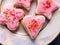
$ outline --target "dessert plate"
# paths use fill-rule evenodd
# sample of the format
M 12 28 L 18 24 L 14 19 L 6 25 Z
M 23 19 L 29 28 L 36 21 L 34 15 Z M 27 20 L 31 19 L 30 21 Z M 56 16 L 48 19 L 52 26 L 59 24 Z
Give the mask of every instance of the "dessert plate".
M 58 35 L 60 30 L 60 20 L 59 22 L 60 18 L 60 8 L 59 9 L 54 13 L 52 18 L 46 26 L 39 34 L 35 40 L 33 41 L 30 39 L 22 25 L 21 23 L 20 26 L 17 32 L 13 33 L 10 31 L 4 26 L 0 25 L 0 42 L 4 45 L 46 45 L 53 41 Z M 9 5 L 12 5 L 14 1 L 15 0 L 11 0 L 7 1 L 9 0 L 4 0 L 1 6 L 1 11 L 2 13 L 3 9 Z M 36 2 L 33 2 L 31 6 L 31 8 L 29 12 L 30 13 L 25 14 L 28 15 L 26 14 L 33 15 L 35 12 L 36 6 Z M 60 7 L 60 6 L 59 0 L 55 0 L 56 2 L 59 6 Z

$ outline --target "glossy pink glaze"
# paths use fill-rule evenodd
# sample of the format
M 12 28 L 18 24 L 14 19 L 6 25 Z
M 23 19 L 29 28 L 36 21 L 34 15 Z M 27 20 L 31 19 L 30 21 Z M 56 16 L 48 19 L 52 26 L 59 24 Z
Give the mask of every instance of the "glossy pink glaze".
M 21 9 L 10 8 L 6 8 L 2 13 L 0 16 L 0 24 L 4 24 L 2 23 L 6 24 L 9 29 L 13 31 L 17 29 L 19 22 L 18 24 L 19 20 L 21 20 L 22 19 L 24 15 L 24 11 Z
M 37 35 L 41 29 L 43 24 L 45 23 L 45 17 L 43 16 L 38 16 L 32 15 L 34 16 L 29 15 L 27 16 L 26 16 L 23 18 L 23 22 L 28 29 L 28 32 L 31 38 L 34 39 Z M 30 24 L 29 25 L 30 21 L 32 21 L 33 20 L 37 21 L 37 22 L 39 26 L 34 28 L 35 29 L 31 29 L 29 28 Z M 34 24 L 33 23 L 33 25 L 34 25 Z
M 29 8 L 30 10 L 30 6 L 31 0 L 15 0 L 15 4 L 17 5 L 21 5 L 19 6 L 18 6 L 19 8 L 22 4 L 22 6 L 28 10 Z
M 55 11 L 58 7 L 53 0 L 43 0 L 39 0 L 38 3 L 36 11 L 36 14 L 41 14 L 45 15 L 48 19 L 51 19 L 53 11 Z M 43 8 L 46 6 L 43 4 L 48 4 L 49 7 Z M 48 2 L 50 1 L 50 3 Z

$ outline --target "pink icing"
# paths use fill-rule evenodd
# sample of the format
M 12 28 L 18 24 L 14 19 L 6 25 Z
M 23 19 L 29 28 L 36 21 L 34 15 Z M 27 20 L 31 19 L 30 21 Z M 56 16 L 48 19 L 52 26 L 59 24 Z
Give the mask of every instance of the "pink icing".
M 41 14 L 45 15 L 48 19 L 51 19 L 53 11 L 54 11 L 59 7 L 51 0 L 39 0 L 38 3 L 36 11 L 36 14 Z
M 20 21 L 22 19 L 24 15 L 24 11 L 21 9 L 10 8 L 6 8 L 0 16 L 0 24 L 4 24 L 3 23 L 7 25 L 7 27 L 11 30 L 16 30 L 16 29 L 18 26 L 19 19 Z
M 45 17 L 44 16 L 35 16 L 35 15 L 31 16 L 30 15 L 26 16 L 23 18 L 23 22 L 26 26 L 29 29 L 28 32 L 31 38 L 34 39 L 36 37 L 40 30 L 41 30 L 42 26 L 44 23 L 45 22 Z M 30 26 L 30 21 L 31 23 L 34 23 Z M 31 21 L 32 21 L 32 22 Z M 32 26 L 32 27 L 31 27 Z
M 30 7 L 31 0 L 15 0 L 15 4 L 18 5 L 20 5 L 19 8 L 21 5 L 28 10 Z

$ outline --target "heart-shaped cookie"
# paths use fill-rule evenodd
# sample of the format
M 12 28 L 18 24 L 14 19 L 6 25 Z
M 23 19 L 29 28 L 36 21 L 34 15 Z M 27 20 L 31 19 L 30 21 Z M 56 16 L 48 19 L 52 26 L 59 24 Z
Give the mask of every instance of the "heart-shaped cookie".
M 31 15 L 27 15 L 29 16 L 25 16 L 22 21 L 22 24 L 31 38 L 31 39 L 35 39 L 35 38 L 41 29 L 43 25 L 45 22 L 45 17 L 43 16 L 39 16 Z

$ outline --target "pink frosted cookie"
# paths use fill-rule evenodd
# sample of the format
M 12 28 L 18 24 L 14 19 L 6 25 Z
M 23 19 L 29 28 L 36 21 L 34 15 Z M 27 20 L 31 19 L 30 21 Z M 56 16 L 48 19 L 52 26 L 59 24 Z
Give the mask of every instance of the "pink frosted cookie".
M 22 23 L 27 32 L 31 38 L 31 39 L 35 39 L 42 27 L 45 22 L 45 17 L 43 16 L 39 16 L 31 15 L 33 16 L 29 15 L 27 16 L 26 16 L 23 18 Z
M 17 7 L 23 7 L 29 11 L 30 9 L 30 7 L 32 0 L 15 0 L 15 2 L 14 6 Z
M 48 19 L 51 19 L 53 11 L 54 12 L 57 8 L 58 10 L 58 7 L 56 3 L 52 0 L 38 0 L 40 1 L 36 0 L 39 2 L 37 2 L 38 4 L 37 5 L 36 14 L 41 14 L 45 15 Z
M 16 30 L 19 25 L 19 20 L 21 20 L 22 19 L 24 15 L 24 11 L 21 9 L 10 8 L 6 8 L 2 13 L 1 15 L 0 13 L 0 24 L 6 24 L 9 30 L 14 31 Z

